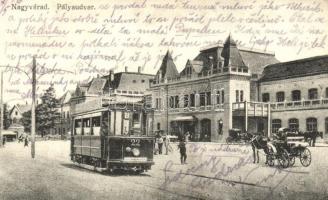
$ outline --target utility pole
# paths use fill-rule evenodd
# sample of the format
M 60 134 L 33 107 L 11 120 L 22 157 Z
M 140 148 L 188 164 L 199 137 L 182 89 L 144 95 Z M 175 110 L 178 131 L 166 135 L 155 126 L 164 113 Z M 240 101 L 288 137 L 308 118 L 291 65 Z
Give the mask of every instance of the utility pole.
M 3 138 L 2 134 L 3 126 L 4 116 L 3 101 L 3 72 L 1 72 L 1 95 L 0 93 L 1 97 L 1 101 L 0 103 L 1 109 L 0 107 L 1 112 L 0 110 L 1 114 L 1 118 L 0 127 L 1 125 L 0 132 L 0 147 L 3 147 Z
M 33 57 L 32 70 L 32 98 L 31 119 L 31 154 L 32 158 L 35 158 L 35 128 L 36 124 L 35 115 L 35 105 L 36 81 L 36 63 L 35 56 Z

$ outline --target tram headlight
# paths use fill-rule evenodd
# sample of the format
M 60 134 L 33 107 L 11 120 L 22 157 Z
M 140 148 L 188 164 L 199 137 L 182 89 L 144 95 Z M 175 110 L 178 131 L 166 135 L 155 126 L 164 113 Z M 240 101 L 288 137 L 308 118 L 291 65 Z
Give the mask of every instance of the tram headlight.
M 131 148 L 130 147 L 126 147 L 126 151 L 129 152 L 131 152 Z
M 132 152 L 134 156 L 139 156 L 140 154 L 140 150 L 136 148 L 134 148 L 133 147 Z

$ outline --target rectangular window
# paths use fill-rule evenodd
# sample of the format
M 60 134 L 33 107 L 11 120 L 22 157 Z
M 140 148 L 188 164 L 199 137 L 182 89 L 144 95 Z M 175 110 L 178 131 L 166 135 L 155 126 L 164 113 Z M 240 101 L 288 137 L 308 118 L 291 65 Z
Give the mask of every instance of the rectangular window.
M 301 99 L 301 91 L 299 90 L 295 90 L 293 91 L 292 92 L 292 101 L 300 101 Z
M 174 98 L 175 100 L 174 104 L 174 108 L 179 108 L 179 96 L 175 96 Z
M 244 101 L 244 97 L 243 90 L 241 90 L 240 93 L 240 102 L 243 102 Z
M 220 91 L 217 91 L 216 94 L 216 103 L 219 104 L 220 104 L 221 101 L 220 96 Z
M 206 105 L 211 105 L 211 92 L 207 92 L 206 95 Z
M 270 100 L 270 94 L 268 93 L 263 93 L 262 96 L 262 102 L 269 102 Z
M 236 95 L 236 102 L 239 102 L 239 90 L 237 90 L 235 91 Z
M 172 97 L 169 97 L 169 108 L 174 108 L 174 96 L 170 96 Z
M 190 94 L 190 107 L 195 107 L 195 94 Z
M 189 95 L 184 95 L 184 100 L 183 98 L 184 102 L 184 107 L 188 107 L 189 105 Z
M 205 106 L 205 96 L 206 94 L 204 92 L 199 94 L 200 96 L 200 106 Z
M 284 92 L 277 92 L 276 95 L 276 101 L 278 102 L 282 102 L 286 99 L 285 98 Z
M 221 103 L 224 104 L 224 90 L 222 90 L 221 94 L 222 98 Z
M 325 97 L 328 98 L 328 88 L 327 86 L 326 90 L 325 94 L 326 92 Z
M 317 99 L 318 99 L 318 92 L 317 88 L 311 88 L 313 89 L 309 89 L 308 93 L 308 97 L 310 100 Z

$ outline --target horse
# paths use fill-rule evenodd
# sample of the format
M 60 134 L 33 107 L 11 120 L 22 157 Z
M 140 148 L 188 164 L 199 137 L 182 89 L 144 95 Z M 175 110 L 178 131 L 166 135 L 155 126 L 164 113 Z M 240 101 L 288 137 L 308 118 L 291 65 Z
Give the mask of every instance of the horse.
M 253 152 L 253 156 L 254 160 L 253 163 L 259 163 L 259 150 L 262 148 L 266 155 L 267 155 L 269 151 L 268 144 L 268 138 L 261 135 L 253 135 L 252 140 L 251 138 L 250 142 Z M 267 161 L 266 162 L 267 164 Z
M 304 140 L 309 142 L 309 145 L 313 147 L 315 146 L 316 138 L 320 136 L 323 140 L 323 132 L 313 131 L 308 131 L 304 132 L 299 132 L 299 135 L 304 137 Z

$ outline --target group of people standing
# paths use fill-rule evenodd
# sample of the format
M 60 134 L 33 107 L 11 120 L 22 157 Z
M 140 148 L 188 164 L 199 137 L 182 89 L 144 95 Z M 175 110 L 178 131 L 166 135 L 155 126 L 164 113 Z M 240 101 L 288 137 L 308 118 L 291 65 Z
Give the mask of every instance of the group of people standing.
M 170 145 L 170 139 L 169 135 L 162 136 L 161 132 L 160 134 L 159 132 L 156 136 L 155 147 L 155 154 L 162 154 L 163 152 L 163 144 L 165 147 L 165 154 L 168 155 L 168 153 L 173 151 L 171 146 Z
M 165 155 L 168 155 L 170 151 L 171 153 L 173 150 L 172 146 L 170 144 L 170 136 L 167 134 L 163 136 L 160 132 L 156 135 L 155 146 L 155 154 L 157 154 L 157 153 L 161 155 L 163 152 L 163 144 L 165 147 Z M 178 147 L 178 148 L 180 152 L 180 156 L 181 164 L 187 164 L 186 161 L 187 157 L 186 144 L 190 135 L 188 131 L 187 133 L 178 137 L 179 142 Z

